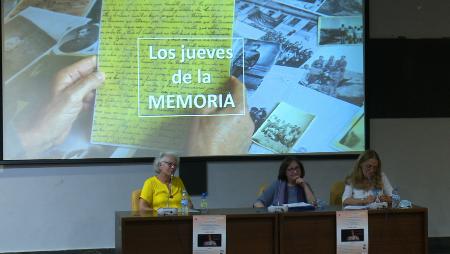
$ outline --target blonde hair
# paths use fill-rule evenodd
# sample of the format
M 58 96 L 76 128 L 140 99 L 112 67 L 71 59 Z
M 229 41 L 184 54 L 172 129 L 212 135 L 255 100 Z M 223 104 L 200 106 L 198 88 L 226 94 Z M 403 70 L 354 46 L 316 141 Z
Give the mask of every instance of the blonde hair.
M 381 170 L 381 161 L 379 156 L 377 152 L 373 150 L 368 150 L 360 154 L 353 167 L 351 174 L 347 176 L 345 180 L 346 184 L 352 185 L 354 187 L 359 189 L 363 189 L 367 190 L 373 187 L 382 189 L 383 187 L 382 177 Z M 375 173 L 375 176 L 370 183 L 364 175 L 363 170 L 361 164 L 371 159 L 374 159 L 378 161 L 378 168 Z

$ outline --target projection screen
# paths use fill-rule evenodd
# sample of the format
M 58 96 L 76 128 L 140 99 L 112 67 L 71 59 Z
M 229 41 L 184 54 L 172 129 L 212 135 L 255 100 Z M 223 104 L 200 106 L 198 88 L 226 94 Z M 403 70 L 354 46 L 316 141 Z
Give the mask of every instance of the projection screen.
M 153 157 L 161 151 L 174 151 L 185 157 L 293 154 L 325 154 L 356 153 L 365 149 L 364 26 L 364 4 L 362 0 L 288 0 L 268 1 L 246 0 L 201 1 L 157 0 L 61 0 L 57 1 L 35 0 L 7 1 L 2 1 L 2 81 L 3 117 L 3 160 L 76 159 L 99 158 L 132 158 Z

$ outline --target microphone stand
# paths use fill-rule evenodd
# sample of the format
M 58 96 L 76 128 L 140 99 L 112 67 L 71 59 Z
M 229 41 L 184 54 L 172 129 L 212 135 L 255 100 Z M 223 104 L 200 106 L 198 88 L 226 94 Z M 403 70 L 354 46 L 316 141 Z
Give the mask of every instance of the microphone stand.
M 173 174 L 171 174 L 169 184 L 168 186 L 169 190 L 169 199 L 168 197 L 166 207 L 169 208 L 169 200 L 173 198 L 172 191 L 172 186 Z

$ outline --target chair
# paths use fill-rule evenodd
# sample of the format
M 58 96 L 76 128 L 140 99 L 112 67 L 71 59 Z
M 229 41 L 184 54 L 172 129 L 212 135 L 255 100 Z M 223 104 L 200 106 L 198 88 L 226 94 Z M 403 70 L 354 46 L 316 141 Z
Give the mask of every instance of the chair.
M 264 183 L 260 185 L 259 188 L 258 192 L 257 193 L 257 197 L 259 197 L 265 190 L 268 186 L 268 184 L 266 183 Z
M 332 205 L 342 205 L 342 195 L 344 191 L 345 187 L 345 183 L 342 181 L 336 181 L 332 186 L 330 192 L 330 197 L 329 204 Z
M 139 211 L 139 202 L 141 191 L 141 189 L 135 189 L 131 194 L 131 210 L 134 211 Z

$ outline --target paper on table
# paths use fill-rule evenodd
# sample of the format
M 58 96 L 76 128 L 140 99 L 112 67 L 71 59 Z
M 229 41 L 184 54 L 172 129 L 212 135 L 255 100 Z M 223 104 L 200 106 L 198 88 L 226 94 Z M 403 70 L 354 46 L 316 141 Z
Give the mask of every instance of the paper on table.
M 309 207 L 313 205 L 303 202 L 299 202 L 297 203 L 291 203 L 286 205 L 290 208 L 297 207 Z
M 197 84 L 185 84 L 177 85 L 171 84 L 171 77 L 168 72 L 176 69 L 189 68 L 200 64 L 206 68 L 210 68 L 216 59 L 210 59 L 203 62 L 188 62 L 188 67 L 174 60 L 151 62 L 148 56 L 150 42 L 146 39 L 166 38 L 158 42 L 158 48 L 167 45 L 174 47 L 188 42 L 179 38 L 189 38 L 194 48 L 205 41 L 192 41 L 192 39 L 207 38 L 222 38 L 222 40 L 211 40 L 210 47 L 215 49 L 218 45 L 231 44 L 232 29 L 234 9 L 234 1 L 181 1 L 177 0 L 157 1 L 143 1 L 103 0 L 103 10 L 100 40 L 99 61 L 99 69 L 107 74 L 104 86 L 97 91 L 91 139 L 92 143 L 111 144 L 123 146 L 144 147 L 162 150 L 167 149 L 180 152 L 185 145 L 189 122 L 189 117 L 145 117 L 156 113 L 162 115 L 180 114 L 180 110 L 153 112 L 148 112 L 148 94 L 196 93 L 203 89 L 208 91 L 215 90 L 221 92 L 227 76 L 222 73 L 229 71 L 229 61 L 220 61 L 211 72 L 216 79 L 204 89 Z M 141 57 L 145 52 L 148 57 Z M 142 108 L 144 112 L 137 112 Z M 195 78 L 197 73 L 192 73 Z
M 367 205 L 361 206 L 353 205 L 349 205 L 344 207 L 345 210 L 353 210 L 370 209 L 376 209 L 387 208 L 388 206 L 387 202 L 374 202 Z
M 366 205 L 362 206 L 354 205 L 347 205 L 349 206 L 345 206 L 344 209 L 347 210 L 357 210 L 368 209 L 368 206 Z

